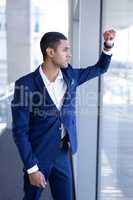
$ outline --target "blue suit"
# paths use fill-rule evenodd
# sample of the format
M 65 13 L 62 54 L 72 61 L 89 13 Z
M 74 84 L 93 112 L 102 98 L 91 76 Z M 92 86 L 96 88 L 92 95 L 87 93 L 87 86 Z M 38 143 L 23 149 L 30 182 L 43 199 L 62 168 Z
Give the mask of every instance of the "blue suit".
M 67 138 L 70 142 L 72 153 L 73 155 L 77 150 L 76 122 L 75 110 L 76 88 L 81 84 L 106 72 L 109 66 L 111 60 L 111 56 L 102 53 L 99 60 L 95 65 L 84 68 L 80 68 L 78 69 L 74 68 L 70 65 L 68 65 L 68 68 L 61 68 L 62 73 L 65 81 L 67 85 L 67 90 L 64 97 L 63 105 L 60 112 L 57 108 L 50 97 L 41 77 L 39 71 L 39 67 L 33 72 L 29 74 L 22 77 L 15 82 L 15 89 L 14 96 L 11 107 L 12 109 L 13 126 L 12 131 L 14 140 L 17 146 L 22 160 L 24 165 L 24 173 L 28 169 L 37 164 L 47 178 L 50 176 L 51 171 L 53 162 L 57 166 L 58 155 L 59 155 L 60 159 L 66 159 L 66 154 L 63 153 L 64 157 L 61 156 L 61 149 L 59 148 L 61 139 L 61 122 L 67 131 Z M 56 199 L 60 200 L 65 199 L 59 197 Z M 67 166 L 67 172 L 71 169 Z M 66 200 L 70 200 L 69 196 Z M 66 166 L 63 166 L 64 171 Z M 65 148 L 63 152 L 67 151 Z M 38 200 L 39 198 L 33 198 Z

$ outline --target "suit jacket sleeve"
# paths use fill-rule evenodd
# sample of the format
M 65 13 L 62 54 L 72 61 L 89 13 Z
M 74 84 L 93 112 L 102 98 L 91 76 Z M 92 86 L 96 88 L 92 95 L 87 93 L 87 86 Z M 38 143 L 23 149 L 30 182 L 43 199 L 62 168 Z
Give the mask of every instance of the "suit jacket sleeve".
M 21 81 L 16 81 L 15 86 L 14 97 L 11 103 L 12 117 L 12 126 L 13 138 L 16 144 L 18 149 L 25 168 L 28 169 L 38 163 L 37 159 L 33 153 L 31 145 L 29 138 L 28 132 L 29 128 L 29 118 L 30 114 L 29 101 L 29 94 L 28 87 L 21 83 Z
M 76 80 L 76 85 L 78 86 L 85 82 L 102 74 L 106 72 L 109 66 L 111 60 L 111 56 L 106 54 L 102 52 L 102 53 L 98 61 L 95 65 L 86 67 L 87 68 L 73 68 L 73 75 Z

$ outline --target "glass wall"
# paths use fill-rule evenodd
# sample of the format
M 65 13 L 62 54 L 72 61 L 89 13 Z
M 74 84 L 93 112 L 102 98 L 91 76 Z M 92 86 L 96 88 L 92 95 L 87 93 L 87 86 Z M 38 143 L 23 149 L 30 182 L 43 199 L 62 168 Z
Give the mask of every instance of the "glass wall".
M 117 2 L 114 0 L 103 0 L 103 31 L 110 28 L 114 28 L 117 32 L 114 50 L 112 60 L 109 71 L 104 76 L 101 89 L 102 93 L 101 112 L 100 135 L 100 148 L 99 181 L 98 200 L 129 200 L 133 199 L 133 1 L 129 0 L 118 0 Z

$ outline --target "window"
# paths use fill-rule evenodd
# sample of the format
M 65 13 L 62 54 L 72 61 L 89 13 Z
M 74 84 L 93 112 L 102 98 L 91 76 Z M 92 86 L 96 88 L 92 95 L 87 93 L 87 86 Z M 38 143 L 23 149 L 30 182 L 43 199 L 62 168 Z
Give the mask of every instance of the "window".
M 116 1 L 115 0 L 109 1 L 103 0 L 103 31 L 109 28 L 114 28 L 117 32 L 113 56 L 112 61 L 110 68 L 108 72 L 104 77 L 102 87 L 102 95 L 103 93 L 102 102 L 101 114 L 100 133 L 100 154 L 99 177 L 99 190 L 98 194 L 99 200 L 129 200 L 133 199 L 133 189 L 132 191 L 133 183 L 133 128 L 133 53 L 132 55 L 133 49 L 133 2 L 128 0 Z

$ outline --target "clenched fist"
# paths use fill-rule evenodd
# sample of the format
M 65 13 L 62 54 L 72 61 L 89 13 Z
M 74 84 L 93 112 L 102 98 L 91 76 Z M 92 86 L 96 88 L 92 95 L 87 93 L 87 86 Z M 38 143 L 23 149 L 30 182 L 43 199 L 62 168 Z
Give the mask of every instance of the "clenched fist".
M 104 40 L 104 44 L 107 48 L 111 48 L 113 45 L 116 34 L 115 30 L 111 29 L 112 30 L 108 30 L 103 33 Z

